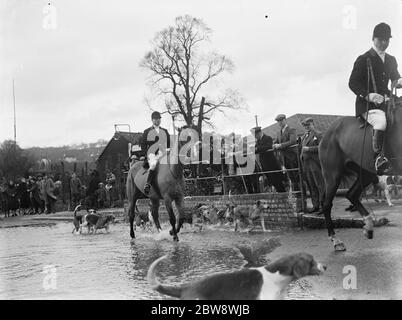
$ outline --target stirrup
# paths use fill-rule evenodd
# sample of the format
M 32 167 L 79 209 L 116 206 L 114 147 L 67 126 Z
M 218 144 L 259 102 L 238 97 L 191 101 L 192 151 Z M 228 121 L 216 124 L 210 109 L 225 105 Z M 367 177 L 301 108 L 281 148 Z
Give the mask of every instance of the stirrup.
M 146 183 L 144 187 L 144 194 L 147 195 L 149 194 L 151 188 L 151 184 L 147 183 Z

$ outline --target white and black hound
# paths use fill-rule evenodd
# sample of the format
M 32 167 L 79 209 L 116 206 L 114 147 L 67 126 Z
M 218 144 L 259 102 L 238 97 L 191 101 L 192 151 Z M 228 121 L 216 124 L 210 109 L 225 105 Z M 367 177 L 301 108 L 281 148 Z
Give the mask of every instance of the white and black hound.
M 72 231 L 72 233 L 77 232 L 81 233 L 82 231 L 82 225 L 85 221 L 86 223 L 86 217 L 87 213 L 82 214 L 80 213 L 79 212 L 82 206 L 81 204 L 75 207 L 74 212 L 73 220 L 74 228 Z
M 160 293 L 182 299 L 211 300 L 274 300 L 281 299 L 286 292 L 287 285 L 293 281 L 309 275 L 320 275 L 326 270 L 326 266 L 316 262 L 311 254 L 304 253 L 299 253 L 286 256 L 264 267 L 244 269 L 237 271 L 226 273 L 220 273 L 212 275 L 197 281 L 179 286 L 169 286 L 159 283 L 155 274 L 155 269 L 159 262 L 166 258 L 166 256 L 161 257 L 152 263 L 148 271 L 147 278 L 153 289 Z

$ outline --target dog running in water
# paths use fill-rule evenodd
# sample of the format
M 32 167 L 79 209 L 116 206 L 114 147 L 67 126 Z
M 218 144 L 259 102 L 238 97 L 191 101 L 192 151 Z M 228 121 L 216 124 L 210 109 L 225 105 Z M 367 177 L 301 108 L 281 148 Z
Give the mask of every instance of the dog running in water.
M 86 215 L 85 219 L 86 219 L 87 223 L 88 233 L 93 232 L 91 233 L 96 234 L 97 230 L 104 229 L 108 232 L 109 232 L 109 228 L 110 224 L 111 223 L 115 221 L 115 217 L 111 214 L 104 216 L 98 215 L 94 209 L 93 211 Z
M 88 212 L 82 213 L 79 212 L 83 206 L 81 205 L 77 205 L 74 211 L 73 222 L 74 228 L 71 233 L 77 232 L 81 234 L 82 232 L 82 227 L 85 223 L 88 229 L 88 233 L 96 233 L 96 231 L 104 228 L 108 233 L 110 223 L 115 221 L 115 217 L 110 214 L 106 216 L 102 216 L 96 213 L 96 209 L 89 209 Z
M 316 262 L 311 254 L 305 253 L 298 253 L 283 257 L 268 265 L 256 268 L 243 269 L 238 271 L 214 274 L 197 281 L 177 286 L 169 286 L 161 284 L 156 278 L 155 271 L 156 266 L 168 256 L 161 257 L 152 263 L 148 271 L 147 279 L 153 289 L 162 294 L 185 300 L 187 299 L 202 300 L 277 300 L 282 298 L 286 292 L 286 289 L 291 282 L 306 276 L 315 275 L 320 275 L 326 270 L 326 266 Z
M 76 232 L 81 233 L 82 231 L 82 225 L 85 221 L 86 223 L 86 217 L 87 213 L 81 213 L 79 212 L 83 206 L 80 204 L 76 206 L 74 210 L 73 221 L 74 228 L 72 231 L 72 233 Z

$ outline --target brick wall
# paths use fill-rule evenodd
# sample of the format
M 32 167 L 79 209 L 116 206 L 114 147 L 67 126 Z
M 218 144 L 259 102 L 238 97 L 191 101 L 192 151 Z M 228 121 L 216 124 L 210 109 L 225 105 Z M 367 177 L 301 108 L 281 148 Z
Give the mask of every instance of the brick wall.
M 294 193 L 260 193 L 258 194 L 232 195 L 230 198 L 234 203 L 247 212 L 255 204 L 257 200 L 266 200 L 268 203 L 268 208 L 264 210 L 264 217 L 266 228 L 290 228 L 299 227 L 298 218 L 296 212 L 300 210 L 301 204 L 300 194 Z M 200 196 L 186 197 L 184 201 L 185 210 L 191 211 L 192 208 L 199 203 L 207 204 L 212 201 L 218 209 L 224 209 L 229 201 L 229 196 L 225 195 L 226 196 L 217 195 L 219 196 Z M 142 212 L 149 210 L 149 199 L 142 199 L 137 201 L 137 206 L 139 211 Z M 163 201 L 161 201 L 159 212 L 162 221 L 167 218 L 167 213 L 163 203 Z

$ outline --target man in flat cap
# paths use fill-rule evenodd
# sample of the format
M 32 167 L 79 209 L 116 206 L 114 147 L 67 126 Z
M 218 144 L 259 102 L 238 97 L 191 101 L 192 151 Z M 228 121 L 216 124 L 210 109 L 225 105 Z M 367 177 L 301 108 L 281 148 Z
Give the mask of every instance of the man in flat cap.
M 356 101 L 355 105 L 356 111 L 356 117 L 360 116 L 367 120 L 367 122 L 373 126 L 373 147 L 375 162 L 376 173 L 381 175 L 389 166 L 388 160 L 382 153 L 384 134 L 387 125 L 385 112 L 386 108 L 386 102 L 391 94 L 388 85 L 390 80 L 402 88 L 402 80 L 398 71 L 396 58 L 386 53 L 385 53 L 391 37 L 391 29 L 389 25 L 385 23 L 381 23 L 375 26 L 372 37 L 373 45 L 371 49 L 358 57 L 354 64 L 353 68 L 349 81 L 349 87 L 356 95 Z M 370 64 L 372 69 L 373 78 L 368 79 L 368 74 L 370 71 Z
M 144 156 L 146 156 L 149 166 L 149 171 L 146 183 L 143 190 L 145 195 L 149 194 L 154 177 L 156 167 L 158 163 L 159 158 L 170 148 L 170 136 L 168 130 L 160 127 L 161 119 L 161 115 L 158 111 L 154 111 L 151 116 L 152 122 L 152 126 L 146 129 L 143 133 L 141 140 L 141 150 Z
M 320 206 L 323 199 L 324 183 L 318 153 L 318 146 L 322 137 L 321 133 L 315 130 L 313 119 L 310 116 L 302 121 L 302 124 L 307 132 L 302 136 L 301 143 L 302 148 L 301 153 L 301 158 L 303 170 L 305 175 L 310 192 L 313 208 L 307 212 L 309 213 L 318 212 L 320 211 Z
M 284 114 L 280 114 L 274 119 L 277 121 L 280 128 L 279 132 L 277 133 L 277 137 L 273 145 L 273 149 L 280 151 L 283 158 L 283 164 L 286 169 L 298 169 L 298 163 L 297 159 L 298 155 L 296 147 L 291 147 L 297 144 L 297 140 L 296 129 L 290 128 L 286 121 L 286 117 Z M 298 173 L 296 170 L 288 171 L 289 177 L 294 187 L 294 191 L 300 191 L 299 184 Z
M 255 153 L 259 156 L 259 160 L 261 167 L 262 171 L 274 171 L 278 171 L 278 172 L 266 173 L 265 175 L 267 178 L 269 184 L 274 186 L 277 192 L 286 192 L 285 185 L 285 179 L 282 172 L 280 172 L 278 170 L 282 170 L 279 163 L 272 151 L 273 141 L 272 137 L 266 135 L 262 132 L 261 127 L 256 127 L 251 130 L 254 133 L 256 141 L 255 146 Z

